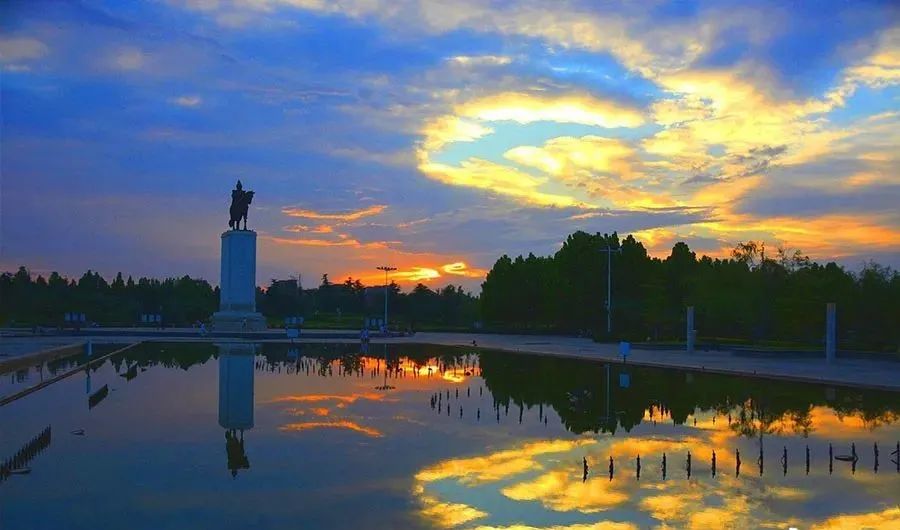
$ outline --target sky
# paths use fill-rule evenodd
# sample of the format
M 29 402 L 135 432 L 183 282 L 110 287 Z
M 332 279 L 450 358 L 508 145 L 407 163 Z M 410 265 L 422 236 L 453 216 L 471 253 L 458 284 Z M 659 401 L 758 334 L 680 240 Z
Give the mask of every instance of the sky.
M 885 1 L 705 2 L 346 0 L 171 0 L 143 2 L 2 2 L 0 14 L 0 270 L 26 265 L 34 272 L 78 275 L 90 268 L 106 275 L 199 276 L 218 284 L 220 233 L 227 228 L 230 193 L 238 179 L 256 193 L 247 225 L 258 232 L 258 283 L 301 274 L 304 286 L 315 286 L 324 272 L 337 282 L 351 276 L 372 284 L 383 282 L 378 264 L 398 267 L 392 278 L 407 287 L 420 280 L 434 287 L 453 283 L 477 292 L 486 272 L 501 254 L 552 254 L 573 231 L 633 233 L 655 256 L 666 257 L 676 241 L 686 241 L 695 252 L 724 258 L 739 241 L 761 240 L 857 270 L 867 259 L 900 267 L 900 6 Z

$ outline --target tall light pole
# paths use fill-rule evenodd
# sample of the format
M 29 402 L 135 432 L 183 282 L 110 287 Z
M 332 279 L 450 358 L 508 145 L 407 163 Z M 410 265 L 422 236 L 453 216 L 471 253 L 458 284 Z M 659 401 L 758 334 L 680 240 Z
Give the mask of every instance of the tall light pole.
M 607 311 L 607 336 L 611 335 L 611 311 L 612 307 L 611 290 L 611 256 L 613 252 L 622 253 L 621 247 L 616 249 L 612 249 L 607 240 L 606 249 L 600 249 L 600 252 L 606 252 L 608 257 L 608 274 L 607 285 L 608 289 L 606 305 Z
M 376 270 L 381 270 L 385 272 L 384 295 L 384 328 L 386 332 L 388 325 L 388 274 L 389 272 L 397 270 L 395 267 L 385 265 L 383 266 L 378 266 Z

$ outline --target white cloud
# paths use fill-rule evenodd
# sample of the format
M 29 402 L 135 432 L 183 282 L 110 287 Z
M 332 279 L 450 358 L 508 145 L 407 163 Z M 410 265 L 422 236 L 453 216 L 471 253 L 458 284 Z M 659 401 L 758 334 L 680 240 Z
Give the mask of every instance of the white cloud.
M 487 55 L 480 55 L 476 56 L 464 55 L 457 55 L 447 59 L 447 61 L 453 64 L 465 67 L 492 66 L 501 66 L 509 64 L 513 61 L 509 56 Z
M 132 47 L 127 47 L 119 50 L 113 57 L 113 63 L 116 68 L 123 70 L 140 70 L 146 61 L 146 55 L 140 49 Z
M 196 107 L 200 105 L 203 101 L 201 97 L 197 96 L 188 95 L 184 95 L 176 98 L 170 98 L 169 101 L 172 104 L 184 107 Z
M 13 37 L 11 38 L 0 38 L 0 61 L 4 66 L 4 70 L 11 71 L 26 71 L 31 70 L 29 66 L 21 63 L 36 60 L 42 58 L 49 53 L 49 47 L 45 44 L 37 39 L 25 37 Z

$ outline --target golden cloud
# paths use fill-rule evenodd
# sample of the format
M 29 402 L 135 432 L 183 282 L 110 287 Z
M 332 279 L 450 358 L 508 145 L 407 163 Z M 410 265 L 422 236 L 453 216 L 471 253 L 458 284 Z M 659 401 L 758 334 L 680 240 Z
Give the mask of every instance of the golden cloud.
M 623 140 L 589 135 L 578 138 L 574 137 L 558 137 L 548 140 L 542 147 L 528 146 L 520 146 L 507 151 L 503 156 L 519 164 L 537 168 L 546 173 L 560 177 L 571 177 L 577 170 L 585 170 L 593 174 L 603 174 L 613 176 L 618 179 L 631 180 L 643 176 L 634 168 L 638 162 L 635 158 L 635 150 Z
M 700 223 L 699 226 L 709 229 L 723 238 L 752 239 L 770 239 L 802 249 L 812 255 L 839 257 L 856 253 L 865 248 L 869 253 L 874 249 L 890 250 L 900 246 L 900 231 L 876 216 L 856 215 L 825 215 L 814 218 L 798 218 L 783 216 L 760 218 L 736 214 L 725 220 Z
M 883 88 L 894 85 L 900 84 L 900 27 L 894 27 L 883 32 L 879 37 L 875 50 L 860 62 L 846 69 L 844 74 L 845 78 L 844 84 L 836 90 L 836 98 L 843 103 L 843 98 L 852 94 L 857 84 L 861 84 L 875 88 Z
M 286 207 L 282 208 L 282 213 L 291 217 L 325 220 L 333 220 L 346 222 L 359 220 L 359 219 L 380 214 L 388 208 L 387 205 L 374 205 L 361 209 L 347 212 L 331 213 L 325 213 L 312 210 L 294 207 Z
M 334 232 L 334 226 L 323 224 L 313 226 L 298 224 L 296 225 L 290 225 L 283 228 L 283 230 L 287 232 L 300 233 L 304 232 L 322 234 Z
M 557 206 L 561 207 L 580 206 L 585 204 L 571 196 L 541 192 L 538 188 L 547 182 L 547 178 L 539 178 L 507 166 L 475 158 L 470 158 L 455 166 L 427 161 L 427 157 L 420 161 L 419 168 L 422 173 L 435 180 L 451 185 L 486 190 L 501 195 L 512 197 L 537 206 Z
M 399 281 L 408 281 L 413 282 L 426 281 L 438 278 L 441 276 L 437 270 L 426 267 L 414 267 L 409 270 L 399 270 L 391 273 L 392 279 Z
M 400 244 L 396 241 L 389 242 L 387 241 L 377 241 L 364 243 L 344 235 L 345 236 L 337 240 L 311 239 L 306 238 L 296 239 L 267 236 L 263 237 L 267 240 L 279 244 L 298 246 L 325 247 L 349 247 L 361 249 L 387 249 L 392 244 Z
M 447 274 L 467 277 L 472 278 L 482 278 L 487 274 L 488 270 L 477 268 L 472 268 L 464 262 L 460 261 L 455 263 L 446 264 L 441 267 L 442 272 Z
M 493 129 L 469 120 L 465 120 L 455 116 L 441 116 L 426 122 L 421 131 L 422 137 L 422 147 L 429 152 L 437 151 L 447 144 L 457 142 L 471 142 L 492 133 Z

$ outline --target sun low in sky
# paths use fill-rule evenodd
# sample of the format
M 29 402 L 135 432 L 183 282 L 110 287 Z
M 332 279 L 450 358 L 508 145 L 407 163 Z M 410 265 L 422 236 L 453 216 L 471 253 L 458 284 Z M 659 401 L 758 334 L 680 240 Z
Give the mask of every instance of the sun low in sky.
M 0 60 L 2 91 L 0 268 L 79 274 L 86 269 L 157 276 L 190 274 L 217 281 L 219 233 L 227 228 L 229 194 L 237 178 L 256 193 L 248 224 L 260 233 L 259 281 L 301 273 L 308 287 L 322 275 L 379 283 L 378 264 L 396 265 L 398 282 L 477 286 L 499 254 L 551 254 L 572 231 L 633 233 L 654 255 L 666 255 L 677 240 L 698 252 L 723 257 L 737 242 L 753 239 L 803 250 L 817 260 L 835 260 L 854 268 L 867 259 L 900 266 L 900 7 L 894 2 L 704 2 L 349 0 L 179 0 L 128 2 L 6 2 L 0 5 Z

